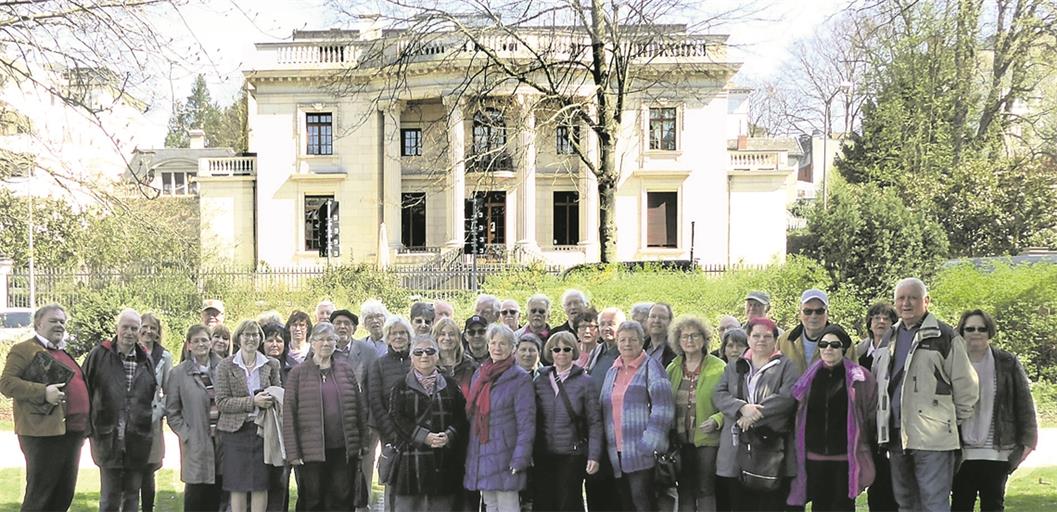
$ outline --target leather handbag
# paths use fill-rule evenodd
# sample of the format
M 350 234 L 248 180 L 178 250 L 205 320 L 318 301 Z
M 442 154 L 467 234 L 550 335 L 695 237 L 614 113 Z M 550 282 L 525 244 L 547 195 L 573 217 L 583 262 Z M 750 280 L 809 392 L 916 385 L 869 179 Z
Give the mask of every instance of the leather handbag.
M 378 461 L 378 478 L 380 483 L 387 485 L 394 484 L 401 452 L 399 447 L 387 443 L 382 449 Z
M 654 469 L 654 486 L 660 489 L 665 489 L 677 486 L 678 477 L 682 466 L 680 447 L 678 442 L 673 437 L 670 430 L 669 435 L 668 451 L 654 454 L 655 460 Z M 652 401 L 649 395 L 649 359 L 647 359 L 645 376 L 646 384 L 648 409 L 652 412 Z
M 739 481 L 746 489 L 760 491 L 773 491 L 779 489 L 781 482 L 781 472 L 784 460 L 785 438 L 783 434 L 774 432 L 763 426 L 740 432 L 736 458 L 741 471 L 739 477 Z

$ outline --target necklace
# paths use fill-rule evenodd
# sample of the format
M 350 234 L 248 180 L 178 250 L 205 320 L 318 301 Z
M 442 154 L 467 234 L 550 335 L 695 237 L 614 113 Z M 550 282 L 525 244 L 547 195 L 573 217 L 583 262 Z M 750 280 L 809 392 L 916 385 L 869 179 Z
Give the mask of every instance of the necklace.
M 331 371 L 330 367 L 325 369 L 320 369 L 321 378 L 323 383 L 326 383 Z

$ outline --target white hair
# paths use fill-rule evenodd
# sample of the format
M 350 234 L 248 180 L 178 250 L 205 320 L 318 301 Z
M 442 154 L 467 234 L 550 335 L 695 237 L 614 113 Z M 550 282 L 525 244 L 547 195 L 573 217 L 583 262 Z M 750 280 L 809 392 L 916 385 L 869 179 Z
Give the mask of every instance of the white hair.
M 322 300 L 316 305 L 315 312 L 318 313 L 321 309 L 325 307 L 336 308 L 336 306 L 334 302 L 330 300 Z
M 604 315 L 613 315 L 613 323 L 618 326 L 626 321 L 626 316 L 623 311 L 616 307 L 610 307 L 603 309 L 598 315 L 600 319 Z
M 118 314 L 115 318 L 115 324 L 120 324 L 123 319 L 130 318 L 134 318 L 137 322 L 141 322 L 141 315 L 135 310 L 131 308 L 123 308 Z
M 573 298 L 579 298 L 586 306 L 587 300 L 585 294 L 581 291 L 577 289 L 568 289 L 561 295 L 561 302 L 563 307 Z
M 515 347 L 517 344 L 516 336 L 513 330 L 506 325 L 501 323 L 494 323 L 489 326 L 486 333 L 487 340 L 491 340 L 496 336 L 498 336 L 511 347 Z
M 392 315 L 387 318 L 383 326 L 383 339 L 387 339 L 393 327 L 399 325 L 403 327 L 408 334 L 408 336 L 412 336 L 414 332 L 409 322 L 404 318 L 398 315 Z M 385 341 L 388 345 L 388 340 Z
M 475 305 L 475 313 L 481 305 L 486 303 L 492 305 L 492 309 L 497 312 L 501 309 L 501 304 L 499 300 L 496 296 L 488 294 L 482 294 L 478 296 Z
M 635 304 L 631 307 L 630 312 L 631 316 L 635 316 L 636 312 L 641 312 L 648 315 L 649 310 L 653 307 L 654 303 L 650 302 L 640 302 Z
M 914 286 L 920 291 L 923 297 L 928 297 L 928 291 L 927 286 L 921 279 L 913 277 L 908 277 L 898 281 L 893 291 L 893 299 L 895 299 L 899 289 L 908 286 Z
M 538 293 L 529 297 L 526 303 L 526 308 L 534 302 L 543 302 L 548 310 L 550 310 L 551 304 L 549 297 L 543 294 Z
M 383 316 L 388 316 L 389 313 L 385 305 L 376 299 L 369 299 L 362 303 L 360 310 L 360 317 L 362 319 L 369 315 L 375 314 L 379 314 Z

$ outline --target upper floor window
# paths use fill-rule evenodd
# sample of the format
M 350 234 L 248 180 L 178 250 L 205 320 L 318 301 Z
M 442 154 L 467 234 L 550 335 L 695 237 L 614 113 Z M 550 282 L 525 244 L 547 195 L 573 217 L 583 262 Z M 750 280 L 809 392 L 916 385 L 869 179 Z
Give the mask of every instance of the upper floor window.
M 558 125 L 556 132 L 556 150 L 559 155 L 570 155 L 575 154 L 574 145 L 579 145 L 580 141 L 580 133 L 579 126 L 573 125 Z
M 401 151 L 401 156 L 421 156 L 422 152 L 422 134 L 421 129 L 401 129 L 401 138 L 402 142 Z
M 649 150 L 675 151 L 677 149 L 676 140 L 677 121 L 676 108 L 672 107 L 649 108 Z
M 678 225 L 677 221 L 678 205 L 678 192 L 647 192 L 647 214 L 646 223 L 647 247 L 656 247 L 673 248 L 677 247 Z
M 333 155 L 333 119 L 331 113 L 308 113 L 306 116 L 307 140 L 307 148 L 306 153 L 309 155 Z
M 161 172 L 162 190 L 162 195 L 169 196 L 175 196 L 196 195 L 198 191 L 197 188 L 197 183 L 194 179 L 198 173 L 194 172 Z
M 473 146 L 474 154 L 479 155 L 500 150 L 506 145 L 506 129 L 504 115 L 496 108 L 487 108 L 476 113 L 473 119 Z

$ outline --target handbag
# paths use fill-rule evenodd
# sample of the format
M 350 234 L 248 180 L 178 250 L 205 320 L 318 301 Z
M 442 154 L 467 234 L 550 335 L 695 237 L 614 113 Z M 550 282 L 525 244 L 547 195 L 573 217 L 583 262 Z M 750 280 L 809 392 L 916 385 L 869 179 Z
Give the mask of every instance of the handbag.
M 377 468 L 379 482 L 385 485 L 394 485 L 399 467 L 399 461 L 403 450 L 402 446 L 390 443 L 386 443 L 382 448 L 379 458 Z M 434 402 L 431 397 L 428 408 L 416 419 L 415 424 L 418 425 L 431 414 Z M 398 388 L 394 387 L 390 394 L 388 407 L 388 411 L 390 418 L 394 418 L 392 408 L 394 400 L 395 394 Z
M 785 436 L 766 427 L 758 427 L 745 431 L 735 426 L 738 442 L 736 459 L 740 472 L 738 480 L 746 489 L 765 492 L 777 490 L 781 483 L 781 473 L 785 455 Z M 747 399 L 745 392 L 745 376 L 747 369 L 743 370 L 740 365 L 738 369 L 739 377 L 738 393 L 740 398 Z
M 664 489 L 673 487 L 677 487 L 678 479 L 682 465 L 680 447 L 678 442 L 673 442 L 672 432 L 669 430 L 669 436 L 668 451 L 654 454 L 655 460 L 654 469 L 654 484 L 657 488 Z M 646 367 L 646 381 L 648 409 L 652 412 L 652 401 L 649 394 L 649 356 L 647 356 Z
M 557 378 L 556 374 L 552 373 L 552 376 L 557 384 L 558 394 L 561 398 L 571 421 L 573 425 L 576 442 L 574 443 L 573 450 L 577 450 L 582 445 L 586 451 L 588 444 L 588 439 L 585 430 L 581 426 L 582 418 L 575 414 L 573 407 L 567 393 L 561 380 Z

